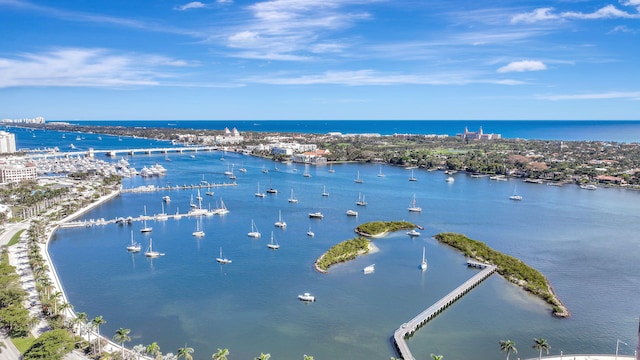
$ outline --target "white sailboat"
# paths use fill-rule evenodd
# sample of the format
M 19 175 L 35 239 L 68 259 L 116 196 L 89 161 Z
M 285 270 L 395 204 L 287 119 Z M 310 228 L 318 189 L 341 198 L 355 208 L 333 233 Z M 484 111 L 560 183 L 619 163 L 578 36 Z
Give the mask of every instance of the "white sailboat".
M 315 234 L 312 230 L 310 226 L 309 225 L 309 229 L 307 233 L 305 234 L 310 237 L 314 237 L 315 235 Z
M 382 171 L 382 166 L 379 167 L 379 172 L 377 176 L 379 177 L 383 177 L 385 176 Z
M 267 244 L 267 246 L 269 249 L 276 250 L 280 248 L 280 246 L 275 239 L 273 232 L 272 230 L 271 235 L 271 240 L 269 244 Z
M 141 250 L 141 245 L 138 243 L 134 242 L 133 231 L 131 231 L 131 242 L 129 246 L 126 247 L 127 251 L 132 252 L 140 252 Z
M 293 188 L 291 190 L 291 195 L 289 199 L 288 198 L 288 202 L 293 203 L 298 203 L 298 199 L 297 199 L 294 197 Z
M 363 183 L 363 180 L 360 178 L 360 174 L 358 170 L 357 173 L 356 179 L 354 179 L 355 184 L 356 183 L 360 183 L 359 184 Z
M 270 185 L 269 189 L 266 190 L 267 193 L 272 194 L 276 194 L 278 193 L 277 189 L 273 188 L 271 184 L 271 179 L 270 181 Z
M 196 223 L 196 229 L 192 234 L 193 236 L 198 238 L 203 237 L 205 236 L 205 232 L 202 230 L 201 223 L 201 218 L 198 218 L 197 222 Z
M 414 195 L 413 199 L 410 203 L 409 208 L 408 206 L 408 211 L 413 212 L 421 212 L 422 210 L 422 208 L 418 206 L 417 206 L 415 194 Z
M 332 164 L 330 164 L 330 166 L 328 170 L 329 173 L 334 173 L 335 171 L 333 168 Z
M 365 201 L 365 196 L 361 193 L 359 193 L 358 201 L 356 201 L 356 205 L 361 206 L 366 206 L 367 204 L 366 199 Z
M 422 271 L 425 271 L 427 268 L 427 263 L 425 255 L 426 250 L 424 246 L 423 248 L 422 261 L 420 267 Z
M 286 222 L 283 221 L 281 216 L 281 212 L 279 209 L 279 214 L 278 221 L 277 221 L 273 224 L 277 227 L 281 228 L 285 228 L 287 226 Z
M 261 237 L 261 233 L 258 230 L 253 219 L 251 221 L 251 230 L 247 235 L 250 237 L 255 238 L 259 238 Z
M 411 176 L 409 177 L 409 181 L 417 181 L 417 179 L 414 175 L 414 171 L 412 168 L 411 172 Z
M 519 201 L 523 199 L 521 195 L 518 195 L 516 189 L 516 185 L 514 185 L 514 187 L 513 194 L 510 196 L 509 197 L 510 200 Z
M 266 197 L 266 194 L 261 192 L 260 191 L 260 184 L 258 181 L 257 190 L 255 194 L 256 197 L 260 197 L 262 198 Z
M 143 218 L 143 226 L 140 230 L 140 232 L 144 233 L 153 231 L 152 230 L 152 227 L 148 226 L 147 227 L 146 221 L 147 217 L 146 210 L 146 206 L 144 206 L 144 214 L 142 218 Z
M 322 196 L 327 197 L 329 196 L 329 192 L 326 191 L 326 187 L 327 186 L 323 185 L 323 189 Z
M 311 177 L 311 174 L 309 172 L 309 165 L 307 164 L 305 164 L 305 170 L 303 174 L 304 177 Z
M 161 203 L 162 207 L 162 211 L 160 214 L 156 214 L 155 216 L 155 220 L 160 221 L 165 221 L 168 219 L 168 215 L 165 212 L 164 207 L 164 203 L 165 202 Z
M 179 213 L 179 209 L 177 207 L 176 212 L 175 216 L 174 214 L 174 219 L 177 220 L 181 219 L 182 218 L 182 214 Z
M 160 256 L 163 256 L 164 254 L 157 251 L 153 250 L 152 241 L 152 239 L 150 238 L 148 247 L 144 254 L 146 258 L 147 257 L 152 258 L 156 258 Z
M 220 254 L 218 258 L 216 258 L 216 261 L 221 264 L 228 264 L 232 262 L 233 261 L 225 257 L 223 257 L 222 249 L 220 246 Z

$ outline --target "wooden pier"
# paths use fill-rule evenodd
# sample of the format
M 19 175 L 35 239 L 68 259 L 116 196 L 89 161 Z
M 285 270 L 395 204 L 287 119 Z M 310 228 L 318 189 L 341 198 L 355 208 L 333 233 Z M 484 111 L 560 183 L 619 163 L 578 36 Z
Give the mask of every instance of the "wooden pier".
M 467 265 L 484 269 L 462 284 L 445 296 L 409 321 L 403 324 L 394 332 L 393 339 L 398 353 L 403 360 L 415 360 L 404 338 L 412 336 L 419 328 L 425 324 L 476 286 L 496 271 L 497 266 L 468 260 Z

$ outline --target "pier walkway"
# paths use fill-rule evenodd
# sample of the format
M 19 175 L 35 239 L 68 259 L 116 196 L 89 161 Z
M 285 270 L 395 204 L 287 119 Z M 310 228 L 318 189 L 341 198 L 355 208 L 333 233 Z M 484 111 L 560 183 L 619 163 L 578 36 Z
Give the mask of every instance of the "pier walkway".
M 493 265 L 485 264 L 473 261 L 468 261 L 466 266 L 480 267 L 484 269 L 469 279 L 445 296 L 409 321 L 401 325 L 394 333 L 393 337 L 396 348 L 401 358 L 405 360 L 415 360 L 405 340 L 406 337 L 410 337 L 414 333 L 422 326 L 460 298 L 496 271 L 497 266 Z
M 207 152 L 220 150 L 220 148 L 216 146 L 188 146 L 186 147 L 168 147 L 146 148 L 113 149 L 109 150 L 95 149 L 91 148 L 87 150 L 82 150 L 62 152 L 51 149 L 47 149 L 47 152 L 37 153 L 31 153 L 27 156 L 31 158 L 46 157 L 60 157 L 85 156 L 92 157 L 97 154 L 103 154 L 110 157 L 116 157 L 120 155 L 128 155 L 132 156 L 136 154 L 144 154 L 149 155 L 155 153 L 159 153 L 164 154 L 173 153 L 196 152 L 203 151 Z

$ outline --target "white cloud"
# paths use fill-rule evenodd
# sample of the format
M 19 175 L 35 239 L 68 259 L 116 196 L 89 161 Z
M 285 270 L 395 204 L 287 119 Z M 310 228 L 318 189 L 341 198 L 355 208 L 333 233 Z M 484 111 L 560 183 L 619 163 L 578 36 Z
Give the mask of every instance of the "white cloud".
M 276 85 L 333 85 L 356 86 L 377 86 L 400 85 L 463 85 L 475 83 L 502 85 L 515 85 L 522 84 L 520 81 L 510 80 L 478 79 L 468 74 L 458 74 L 454 73 L 433 75 L 384 73 L 369 69 L 364 70 L 344 71 L 329 71 L 318 74 L 293 77 L 281 75 L 268 76 L 244 79 L 245 82 L 249 82 Z
M 518 72 L 535 71 L 546 70 L 547 68 L 545 64 L 541 61 L 527 60 L 523 60 L 521 61 L 515 61 L 508 64 L 497 69 L 497 72 L 501 73 Z
M 540 8 L 528 13 L 517 14 L 511 18 L 511 23 L 533 23 L 543 21 L 563 19 L 584 19 L 588 20 L 593 19 L 605 19 L 620 18 L 633 19 L 640 18 L 640 13 L 631 13 L 617 8 L 613 5 L 609 4 L 593 12 L 589 13 L 570 11 L 567 12 L 555 13 L 553 8 Z M 622 4 L 629 6 L 640 6 L 640 0 L 623 0 Z
M 592 100 L 615 99 L 627 99 L 636 100 L 640 101 L 640 91 L 636 92 L 614 92 L 600 93 L 580 94 L 558 95 L 540 95 L 536 97 L 540 99 L 553 100 Z
M 207 6 L 203 3 L 198 1 L 193 1 L 195 2 L 190 2 L 186 4 L 179 6 L 174 7 L 174 9 L 179 11 L 183 11 L 191 9 L 203 8 Z
M 552 13 L 553 8 L 538 8 L 529 13 L 517 14 L 510 19 L 511 23 L 533 23 L 541 21 L 552 20 L 558 19 L 560 17 L 557 15 Z
M 29 86 L 46 87 L 99 87 L 148 86 L 159 85 L 159 79 L 172 77 L 162 69 L 166 67 L 182 67 L 191 65 L 184 61 L 151 54 L 118 54 L 105 49 L 93 49 L 67 48 L 48 52 L 40 54 L 28 53 L 15 58 L 0 58 L 0 88 Z

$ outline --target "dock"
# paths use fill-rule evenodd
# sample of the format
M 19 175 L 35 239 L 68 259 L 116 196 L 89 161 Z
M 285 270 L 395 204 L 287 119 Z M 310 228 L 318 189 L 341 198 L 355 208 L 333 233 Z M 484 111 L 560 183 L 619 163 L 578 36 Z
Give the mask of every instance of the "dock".
M 409 321 L 401 325 L 394 333 L 393 338 L 396 349 L 401 358 L 405 360 L 415 360 L 404 338 L 412 336 L 418 329 L 467 293 L 497 270 L 497 266 L 469 260 L 467 266 L 482 268 L 482 270 L 435 303 Z
M 121 189 L 121 193 L 128 193 L 149 192 L 162 191 L 181 190 L 204 189 L 233 186 L 237 186 L 237 183 L 235 181 L 230 183 L 211 183 L 192 185 L 159 186 L 151 185 L 143 186 L 132 188 Z

